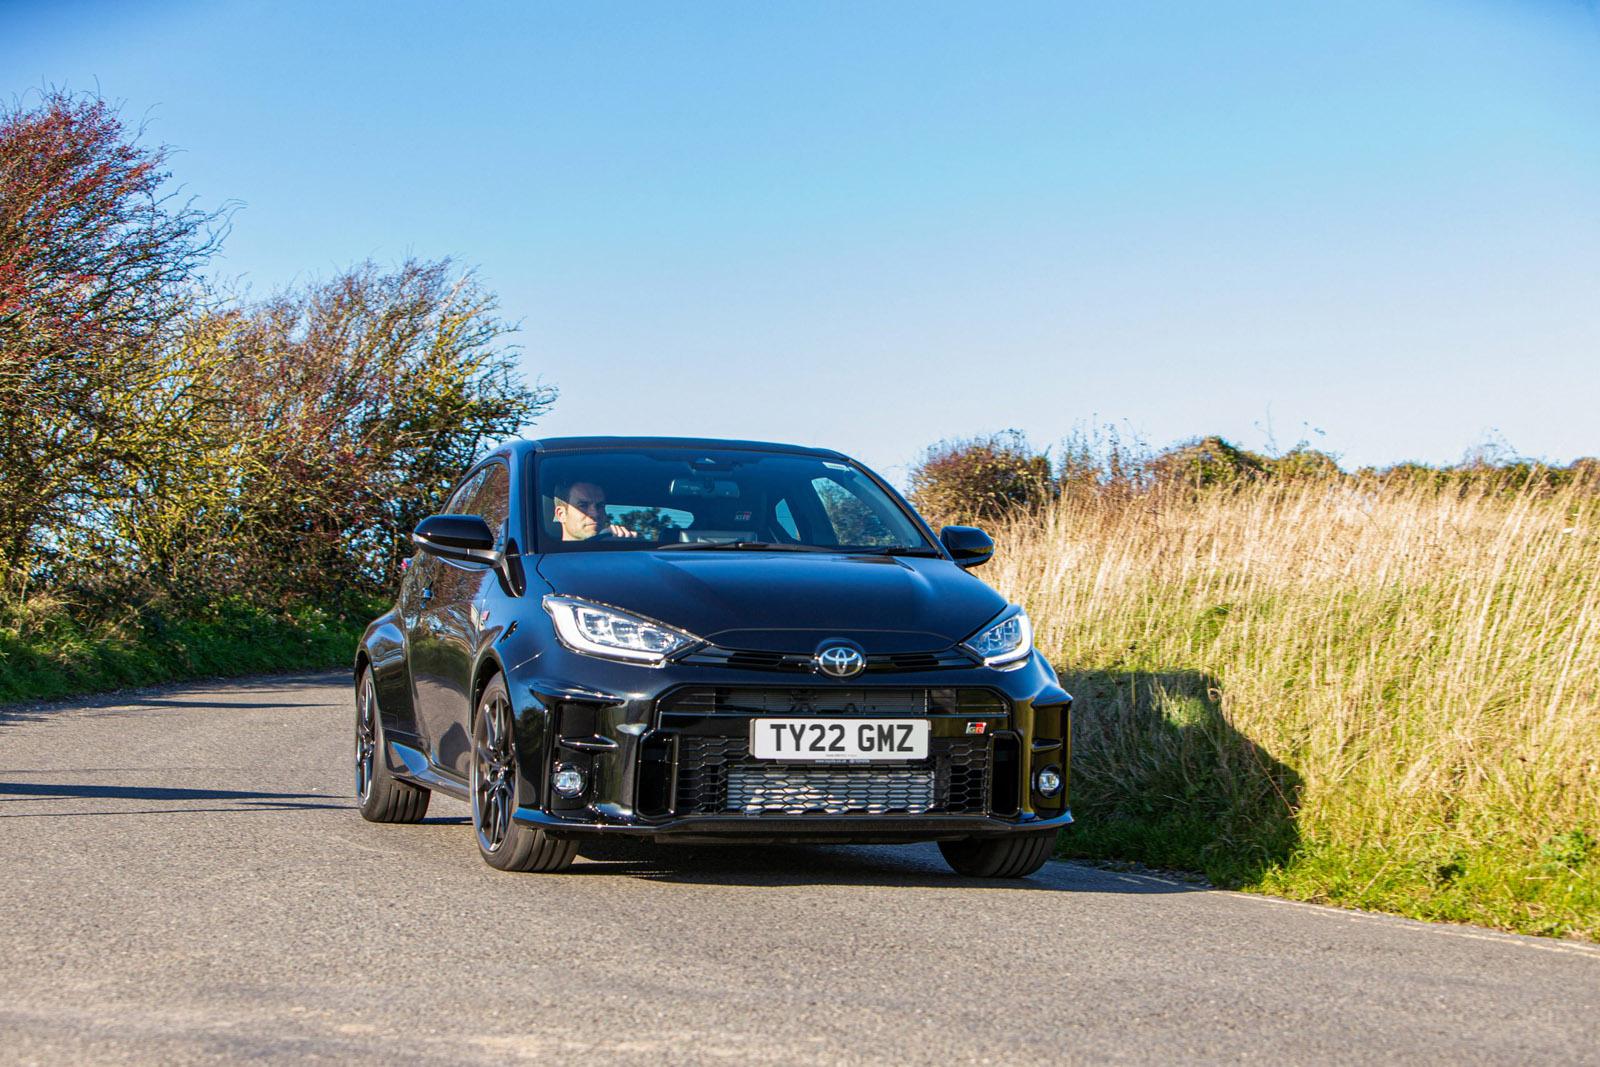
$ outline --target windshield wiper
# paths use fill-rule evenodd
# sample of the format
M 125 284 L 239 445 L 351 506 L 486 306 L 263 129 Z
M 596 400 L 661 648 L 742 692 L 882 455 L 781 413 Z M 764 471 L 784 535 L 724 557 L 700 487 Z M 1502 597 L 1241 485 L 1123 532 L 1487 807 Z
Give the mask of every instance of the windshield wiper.
M 929 547 L 921 546 L 899 545 L 895 546 L 862 548 L 852 548 L 847 551 L 854 553 L 889 556 L 910 556 L 936 558 L 942 555 L 939 551 Z
M 738 541 L 728 542 L 706 541 L 704 542 L 690 542 L 670 543 L 659 546 L 660 551 L 677 550 L 743 550 L 766 551 L 818 552 L 837 551 L 826 547 L 805 544 L 758 541 Z

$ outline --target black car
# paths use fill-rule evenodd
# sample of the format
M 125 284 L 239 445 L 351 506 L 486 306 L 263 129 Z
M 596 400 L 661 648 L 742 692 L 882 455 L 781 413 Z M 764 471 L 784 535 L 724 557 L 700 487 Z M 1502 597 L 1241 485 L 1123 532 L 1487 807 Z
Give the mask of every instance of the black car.
M 936 842 L 953 869 L 968 875 L 1018 877 L 1038 870 L 1070 816 L 1067 798 L 1070 697 L 1033 644 L 1028 616 L 967 571 L 992 556 L 992 540 L 974 527 L 945 527 L 937 537 L 899 495 L 872 472 L 835 451 L 743 441 L 595 437 L 511 443 L 479 462 L 452 492 L 445 511 L 421 521 L 397 604 L 367 628 L 356 659 L 356 781 L 361 813 L 372 822 L 416 822 L 436 789 L 470 801 L 477 844 L 488 863 L 504 870 L 555 871 L 568 867 L 583 840 L 622 834 L 659 841 Z

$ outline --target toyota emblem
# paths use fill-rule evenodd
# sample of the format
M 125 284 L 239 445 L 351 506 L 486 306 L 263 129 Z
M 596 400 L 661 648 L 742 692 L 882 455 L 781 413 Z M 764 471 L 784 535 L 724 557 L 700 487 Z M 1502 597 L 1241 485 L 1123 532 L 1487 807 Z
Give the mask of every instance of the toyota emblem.
M 838 678 L 848 678 L 860 673 L 866 666 L 865 657 L 855 649 L 844 645 L 833 645 L 818 651 L 814 658 L 817 669 L 828 676 Z

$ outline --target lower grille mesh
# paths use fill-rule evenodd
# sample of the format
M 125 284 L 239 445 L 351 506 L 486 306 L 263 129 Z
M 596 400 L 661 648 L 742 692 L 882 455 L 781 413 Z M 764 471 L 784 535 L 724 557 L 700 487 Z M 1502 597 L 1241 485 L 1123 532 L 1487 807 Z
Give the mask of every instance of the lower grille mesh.
M 727 809 L 745 814 L 828 815 L 863 814 L 924 814 L 935 805 L 935 772 L 931 769 L 875 769 L 869 768 L 767 767 L 742 763 L 727 769 Z
M 746 739 L 737 737 L 680 736 L 676 811 L 680 814 L 817 815 L 964 813 L 983 814 L 989 789 L 990 758 L 987 739 L 933 739 L 927 759 L 891 764 L 795 764 L 750 759 Z

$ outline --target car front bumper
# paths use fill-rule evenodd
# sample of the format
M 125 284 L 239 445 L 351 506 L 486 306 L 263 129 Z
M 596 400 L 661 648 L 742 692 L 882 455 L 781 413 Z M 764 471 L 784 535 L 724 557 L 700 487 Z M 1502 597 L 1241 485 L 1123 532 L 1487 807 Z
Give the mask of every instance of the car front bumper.
M 671 818 L 657 822 L 582 820 L 563 818 L 538 809 L 522 807 L 513 814 L 517 822 L 538 827 L 558 837 L 632 837 L 684 843 L 709 842 L 776 843 L 800 841 L 818 843 L 904 843 L 1057 830 L 1073 822 L 1072 814 L 1065 810 L 1048 818 L 1032 817 L 1011 819 L 988 816 L 918 815 L 853 815 L 841 816 L 811 815 L 795 817 L 730 815 Z
M 674 664 L 660 669 L 603 661 L 550 648 L 512 673 L 520 779 L 516 820 L 559 836 L 630 836 L 672 841 L 910 842 L 1049 831 L 1069 824 L 1070 695 L 1061 689 L 1051 666 L 1036 653 L 1015 669 L 965 668 L 863 675 L 842 684 L 813 675 Z M 930 756 L 917 763 L 779 764 L 751 759 L 746 745 L 752 719 L 795 714 L 832 718 L 914 717 L 930 723 Z M 581 771 L 586 788 L 577 797 L 561 797 L 550 784 L 557 767 Z M 1041 796 L 1032 785 L 1044 766 L 1060 771 L 1063 787 L 1053 796 Z

